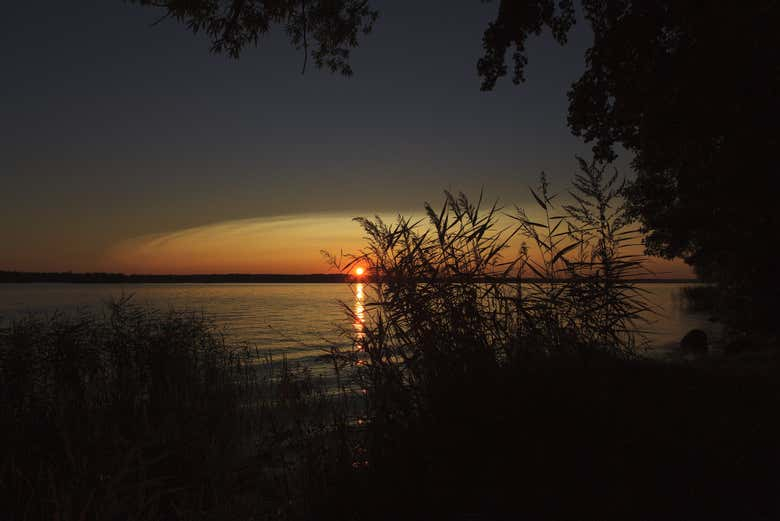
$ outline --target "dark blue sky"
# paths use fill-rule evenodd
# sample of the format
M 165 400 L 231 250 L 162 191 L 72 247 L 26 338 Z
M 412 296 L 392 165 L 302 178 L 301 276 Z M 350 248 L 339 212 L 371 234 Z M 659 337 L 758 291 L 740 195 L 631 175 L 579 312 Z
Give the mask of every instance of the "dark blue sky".
M 208 53 L 209 43 L 173 21 L 150 27 L 159 12 L 114 0 L 17 2 L 5 8 L 0 27 L 2 74 L 0 105 L 0 170 L 3 198 L 0 210 L 0 241 L 10 248 L 0 255 L 0 267 L 38 268 L 47 252 L 58 252 L 64 268 L 81 269 L 80 261 L 123 239 L 235 219 L 321 212 L 357 213 L 418 210 L 424 200 L 439 200 L 443 188 L 477 193 L 479 188 L 509 204 L 527 202 L 527 187 L 543 169 L 561 184 L 575 171 L 574 154 L 588 151 L 566 128 L 567 88 L 584 68 L 583 52 L 590 42 L 590 32 L 580 20 L 567 47 L 559 47 L 547 33 L 529 44 L 528 82 L 518 87 L 502 80 L 494 92 L 480 92 L 476 67 L 483 31 L 494 16 L 498 3 L 396 0 L 373 3 L 382 12 L 373 32 L 353 54 L 354 77 L 348 79 L 310 68 L 301 76 L 302 53 L 291 48 L 280 30 L 270 35 L 236 61 Z

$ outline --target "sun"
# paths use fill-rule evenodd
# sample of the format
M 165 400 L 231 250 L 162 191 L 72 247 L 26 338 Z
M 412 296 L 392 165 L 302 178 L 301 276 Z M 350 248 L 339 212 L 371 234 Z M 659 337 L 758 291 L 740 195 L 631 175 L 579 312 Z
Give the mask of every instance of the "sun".
M 359 276 L 363 275 L 364 271 L 365 271 L 363 267 L 357 267 L 355 271 L 356 275 Z

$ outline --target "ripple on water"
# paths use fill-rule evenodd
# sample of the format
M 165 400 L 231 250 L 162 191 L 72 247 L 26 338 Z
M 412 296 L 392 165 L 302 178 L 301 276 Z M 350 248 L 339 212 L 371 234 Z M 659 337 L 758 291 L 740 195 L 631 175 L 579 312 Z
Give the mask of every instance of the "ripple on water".
M 0 320 L 7 320 L 32 312 L 74 312 L 80 309 L 101 307 L 105 302 L 131 294 L 136 303 L 162 309 L 178 309 L 205 313 L 212 316 L 234 340 L 255 344 L 258 348 L 283 353 L 291 360 L 307 363 L 321 363 L 318 358 L 334 343 L 344 343 L 345 339 L 337 334 L 340 327 L 351 327 L 352 320 L 347 318 L 340 302 L 355 307 L 356 293 L 346 284 L 148 284 L 132 285 L 110 284 L 81 285 L 71 284 L 0 284 Z M 694 328 L 703 329 L 711 339 L 717 340 L 721 333 L 720 325 L 708 321 L 706 315 L 687 313 L 678 295 L 685 284 L 643 284 L 652 303 L 660 310 L 649 328 L 654 332 L 647 337 L 651 348 L 660 351 L 674 348 L 685 333 Z

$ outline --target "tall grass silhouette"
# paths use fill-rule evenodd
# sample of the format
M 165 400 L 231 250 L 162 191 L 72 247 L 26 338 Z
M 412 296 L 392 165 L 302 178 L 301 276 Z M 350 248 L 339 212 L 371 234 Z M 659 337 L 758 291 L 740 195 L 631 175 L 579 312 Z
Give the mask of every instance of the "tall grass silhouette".
M 427 222 L 400 217 L 392 224 L 379 219 L 356 218 L 366 235 L 367 247 L 342 259 L 330 258 L 339 269 L 349 272 L 356 266 L 365 266 L 370 274 L 364 316 L 358 317 L 350 306 L 346 308 L 352 319 L 363 324 L 350 349 L 337 351 L 334 356 L 355 369 L 361 385 L 378 404 L 402 396 L 423 408 L 422 399 L 446 391 L 456 382 L 486 375 L 502 367 L 528 363 L 541 358 L 570 357 L 584 363 L 598 356 L 633 357 L 641 340 L 642 324 L 650 308 L 642 291 L 631 280 L 645 274 L 641 256 L 624 251 L 638 245 L 641 237 L 627 214 L 616 172 L 607 173 L 607 165 L 580 161 L 581 173 L 575 177 L 569 203 L 556 205 L 557 194 L 552 193 L 543 173 L 533 195 L 542 218 L 537 223 L 520 207 L 509 213 L 495 204 L 485 206 L 481 196 L 474 204 L 463 194 L 455 196 L 447 192 L 441 210 L 426 204 Z
M 342 446 L 334 434 L 343 423 L 341 410 L 320 381 L 304 368 L 296 368 L 248 345 L 231 343 L 211 319 L 198 313 L 162 312 L 134 305 L 127 297 L 110 304 L 104 314 L 33 316 L 15 321 L 0 331 L 0 496 L 0 517 L 6 519 L 102 520 L 107 519 L 206 519 L 249 518 L 257 514 L 291 516 L 306 508 L 306 501 L 317 501 L 324 477 L 338 470 L 341 453 L 328 447 Z
M 689 512 L 691 516 L 729 512 L 736 517 L 750 515 L 743 502 L 726 491 L 755 499 L 762 516 L 769 511 L 766 455 L 778 455 L 765 436 L 745 432 L 777 398 L 777 386 L 763 376 L 736 374 L 714 368 L 677 366 L 642 358 L 643 334 L 653 310 L 634 280 L 648 275 L 638 253 L 642 237 L 623 205 L 623 186 L 616 172 L 605 164 L 580 161 L 580 170 L 567 194 L 554 194 L 544 175 L 531 191 L 536 209 L 505 208 L 447 193 L 440 209 L 427 204 L 425 219 L 355 219 L 365 232 L 366 248 L 349 256 L 330 257 L 335 266 L 348 273 L 358 266 L 366 268 L 361 312 L 345 305 L 350 321 L 359 323 L 350 345 L 331 354 L 343 373 L 352 377 L 356 395 L 364 401 L 365 420 L 357 442 L 367 456 L 355 472 L 361 476 L 353 508 L 365 519 L 392 519 L 403 516 L 461 518 L 475 512 L 488 518 L 575 519 L 650 519 Z M 752 399 L 748 408 L 726 389 L 741 386 Z M 700 502 L 684 491 L 705 482 L 708 491 Z M 725 439 L 740 438 L 750 449 L 724 449 Z M 752 473 L 746 478 L 735 471 L 743 463 Z M 711 434 L 713 422 L 720 426 L 717 435 Z

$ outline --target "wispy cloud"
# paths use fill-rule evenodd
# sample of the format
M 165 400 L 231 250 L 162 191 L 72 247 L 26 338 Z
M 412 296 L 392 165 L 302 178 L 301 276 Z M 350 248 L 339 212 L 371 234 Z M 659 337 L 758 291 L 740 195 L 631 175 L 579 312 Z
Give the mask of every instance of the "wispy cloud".
M 355 252 L 363 246 L 362 230 L 352 219 L 353 215 L 331 213 L 280 216 L 226 221 L 159 234 L 146 235 L 123 241 L 108 250 L 104 263 L 110 270 L 132 273 L 320 273 L 328 271 L 330 267 L 320 252 L 324 249 L 334 253 Z M 692 275 L 691 269 L 679 260 L 671 261 L 650 257 L 646 265 L 655 277 L 688 277 Z M 515 253 L 523 238 L 516 237 L 509 248 Z M 392 221 L 394 216 L 382 215 L 385 220 Z M 634 248 L 635 253 L 640 253 L 641 248 Z M 424 219 L 421 226 L 427 226 Z
M 360 245 L 361 231 L 351 219 L 353 215 L 337 214 L 306 214 L 226 221 L 164 233 L 141 236 L 120 242 L 109 249 L 106 256 L 106 263 L 118 271 L 140 273 L 190 273 L 219 272 L 287 273 L 311 273 L 327 271 L 328 266 L 319 252 L 324 249 L 333 251 L 357 249 Z

